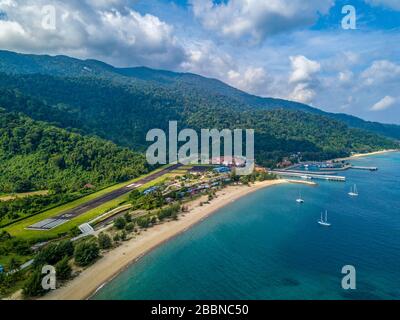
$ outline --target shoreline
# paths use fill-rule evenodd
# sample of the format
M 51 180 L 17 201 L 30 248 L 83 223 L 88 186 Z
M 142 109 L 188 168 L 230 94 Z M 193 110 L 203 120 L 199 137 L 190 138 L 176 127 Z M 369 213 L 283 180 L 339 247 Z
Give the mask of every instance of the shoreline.
M 386 150 L 382 150 L 366 153 L 360 153 L 354 154 L 348 157 L 336 159 L 334 159 L 339 161 L 343 160 L 347 160 L 356 159 L 358 158 L 370 156 L 382 154 L 393 152 L 399 152 L 400 150 L 396 149 L 384 149 Z
M 79 300 L 88 299 L 109 282 L 132 264 L 136 262 L 148 253 L 199 223 L 220 209 L 232 202 L 255 191 L 272 186 L 291 182 L 285 179 L 260 181 L 250 186 L 229 186 L 217 192 L 217 197 L 202 206 L 199 204 L 207 198 L 204 196 L 189 203 L 189 211 L 180 215 L 178 220 L 158 224 L 121 244 L 120 246 L 116 248 L 104 253 L 101 259 L 83 271 L 76 277 L 61 287 L 39 298 L 43 300 Z

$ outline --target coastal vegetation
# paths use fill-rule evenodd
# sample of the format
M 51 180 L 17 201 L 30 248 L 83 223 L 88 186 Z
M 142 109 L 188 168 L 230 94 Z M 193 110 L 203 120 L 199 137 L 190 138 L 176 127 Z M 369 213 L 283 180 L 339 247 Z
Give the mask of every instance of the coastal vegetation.
M 99 256 L 100 250 L 99 252 L 99 247 L 96 242 L 89 240 L 88 241 L 84 241 L 80 243 L 75 247 L 74 254 L 74 259 L 75 263 L 79 266 L 87 266 L 93 263 Z

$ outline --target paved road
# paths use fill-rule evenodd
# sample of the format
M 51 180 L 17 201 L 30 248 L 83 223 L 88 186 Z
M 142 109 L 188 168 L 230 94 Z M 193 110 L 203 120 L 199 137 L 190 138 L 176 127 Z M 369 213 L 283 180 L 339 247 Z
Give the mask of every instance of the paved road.
M 149 175 L 129 185 L 113 191 L 104 195 L 89 201 L 70 210 L 66 211 L 62 213 L 53 219 L 61 218 L 66 219 L 70 219 L 80 215 L 105 203 L 115 199 L 139 187 L 144 184 L 152 181 L 158 178 L 167 173 L 176 169 L 182 165 L 180 164 L 176 164 L 157 172 Z

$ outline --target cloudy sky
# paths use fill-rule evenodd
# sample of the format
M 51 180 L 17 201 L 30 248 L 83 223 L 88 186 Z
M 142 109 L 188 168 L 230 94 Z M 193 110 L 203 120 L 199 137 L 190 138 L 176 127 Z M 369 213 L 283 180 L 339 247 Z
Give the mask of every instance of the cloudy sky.
M 80 58 L 96 58 L 118 66 L 132 66 L 145 65 L 150 67 L 196 73 L 209 77 L 217 78 L 231 85 L 257 95 L 283 98 L 303 102 L 331 112 L 343 112 L 359 116 L 365 119 L 391 123 L 400 123 L 400 0 L 170 0 L 0 0 L 0 49 L 29 53 L 64 54 Z M 342 21 L 346 14 L 345 5 L 351 5 L 355 8 L 356 29 L 342 28 Z M 344 19 L 347 24 L 352 20 Z

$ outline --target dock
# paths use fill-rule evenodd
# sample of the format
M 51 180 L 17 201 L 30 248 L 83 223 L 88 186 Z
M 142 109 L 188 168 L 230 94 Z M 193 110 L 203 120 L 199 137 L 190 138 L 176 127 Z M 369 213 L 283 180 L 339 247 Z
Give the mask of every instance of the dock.
M 333 175 L 329 175 L 323 174 L 325 175 L 317 174 L 313 174 L 306 172 L 298 173 L 300 172 L 294 172 L 286 170 L 280 171 L 282 170 L 271 170 L 270 173 L 285 177 L 293 177 L 309 179 L 315 179 L 333 181 L 345 182 L 346 181 L 346 177 L 342 176 Z
M 287 182 L 296 184 L 300 184 L 312 186 L 317 186 L 317 183 L 312 181 L 303 180 L 287 179 L 286 180 Z
M 371 167 L 357 166 L 353 166 L 355 165 L 351 166 L 351 169 L 363 170 L 376 171 L 378 170 L 378 167 Z

